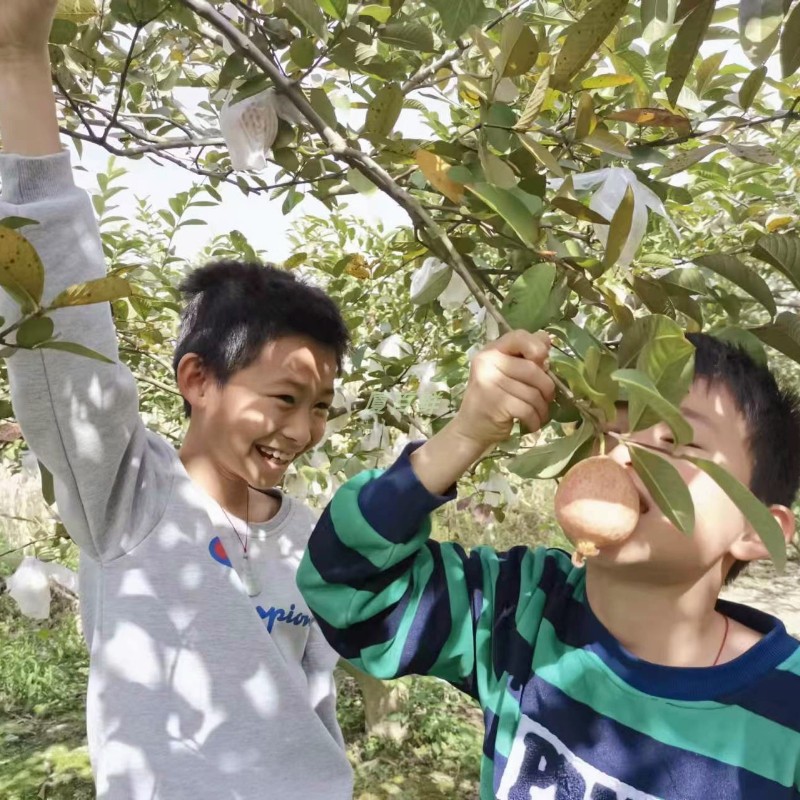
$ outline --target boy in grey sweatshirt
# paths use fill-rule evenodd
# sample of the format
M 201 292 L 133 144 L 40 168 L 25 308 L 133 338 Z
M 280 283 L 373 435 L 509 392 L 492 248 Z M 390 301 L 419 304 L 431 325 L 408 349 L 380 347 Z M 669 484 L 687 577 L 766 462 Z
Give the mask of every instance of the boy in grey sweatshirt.
M 188 300 L 175 359 L 176 377 L 191 421 L 179 452 L 142 425 L 133 375 L 119 361 L 109 304 L 64 309 L 53 314 L 58 335 L 107 355 L 113 365 L 55 350 L 17 351 L 8 363 L 14 407 L 30 447 L 55 477 L 59 513 L 81 551 L 81 605 L 91 662 L 87 701 L 87 728 L 98 797 L 108 800 L 301 800 L 350 798 L 353 780 L 336 719 L 332 671 L 336 660 L 295 585 L 295 573 L 313 523 L 309 510 L 274 489 L 290 462 L 320 441 L 348 334 L 338 310 L 328 297 L 279 270 L 251 264 L 221 263 L 196 271 L 183 286 Z M 61 150 L 46 45 L 56 0 L 4 0 L 0 4 L 0 135 L 2 139 L 0 217 L 29 217 L 40 224 L 23 229 L 45 264 L 44 304 L 67 286 L 104 276 L 103 252 L 89 197 L 74 187 L 68 155 Z M 19 308 L 3 293 L 0 311 L 9 323 L 19 316 Z

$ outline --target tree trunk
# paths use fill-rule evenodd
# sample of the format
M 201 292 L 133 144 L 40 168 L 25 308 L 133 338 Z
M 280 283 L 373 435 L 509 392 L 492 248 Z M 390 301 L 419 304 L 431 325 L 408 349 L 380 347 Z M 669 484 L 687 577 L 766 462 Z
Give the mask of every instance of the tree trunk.
M 340 667 L 357 682 L 362 695 L 365 714 L 365 726 L 367 734 L 400 741 L 406 736 L 406 728 L 404 723 L 396 719 L 388 719 L 389 715 L 402 710 L 408 696 L 408 687 L 400 681 L 385 682 L 362 672 L 345 661 L 340 661 Z

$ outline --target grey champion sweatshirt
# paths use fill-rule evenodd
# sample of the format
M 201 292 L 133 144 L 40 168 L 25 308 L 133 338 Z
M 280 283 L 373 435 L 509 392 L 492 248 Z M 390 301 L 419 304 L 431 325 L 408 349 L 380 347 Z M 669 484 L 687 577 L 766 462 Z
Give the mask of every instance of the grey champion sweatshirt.
M 242 548 L 221 507 L 189 479 L 173 447 L 142 425 L 133 375 L 117 359 L 116 336 L 108 304 L 61 310 L 55 313 L 56 332 L 65 340 L 81 343 L 116 360 L 114 365 L 57 351 L 17 352 L 8 362 L 14 408 L 31 449 L 55 476 L 58 509 L 70 534 L 81 549 L 81 607 L 91 662 L 87 699 L 87 731 L 98 796 L 104 800 L 341 800 L 352 796 L 352 778 L 336 719 L 332 670 L 336 660 L 297 589 L 294 575 L 313 523 L 309 510 L 284 495 L 278 516 L 253 530 L 251 563 L 262 591 L 251 599 L 240 579 Z M 0 217 L 19 216 L 40 222 L 22 231 L 36 248 L 45 265 L 45 302 L 69 285 L 105 275 L 101 244 L 89 197 L 74 186 L 68 153 L 33 159 L 0 154 Z M 0 311 L 9 322 L 20 315 L 16 306 L 1 292 Z M 232 519 L 242 533 L 245 522 Z

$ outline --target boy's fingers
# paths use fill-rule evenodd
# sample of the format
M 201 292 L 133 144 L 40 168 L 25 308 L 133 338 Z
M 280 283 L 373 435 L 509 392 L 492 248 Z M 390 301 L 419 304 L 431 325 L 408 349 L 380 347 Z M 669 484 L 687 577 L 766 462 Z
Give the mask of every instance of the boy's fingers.
M 520 357 L 541 363 L 547 358 L 551 345 L 551 338 L 544 330 L 533 333 L 522 330 L 515 330 L 504 335 L 494 342 L 491 347 L 507 355 Z
M 506 412 L 517 418 L 524 419 L 532 412 L 540 419 L 545 419 L 549 411 L 549 401 L 538 388 L 512 379 L 506 376 L 502 376 L 498 379 L 497 386 L 508 398 L 505 408 Z M 520 407 L 520 403 L 525 404 Z
M 537 389 L 546 400 L 552 400 L 555 395 L 555 384 L 546 372 L 537 363 L 518 357 L 499 355 L 496 358 L 496 365 L 500 373 L 516 381 Z

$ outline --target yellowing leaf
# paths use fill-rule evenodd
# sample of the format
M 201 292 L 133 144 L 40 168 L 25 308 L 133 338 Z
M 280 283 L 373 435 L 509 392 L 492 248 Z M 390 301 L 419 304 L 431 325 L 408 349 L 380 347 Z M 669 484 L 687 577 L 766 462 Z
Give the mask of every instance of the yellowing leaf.
M 382 138 L 388 136 L 393 129 L 402 111 L 404 96 L 402 89 L 395 83 L 387 83 L 378 90 L 370 104 L 367 112 L 364 131 L 369 135 Z
M 129 282 L 113 275 L 102 278 L 71 286 L 62 292 L 55 298 L 50 307 L 56 308 L 80 306 L 113 301 L 131 295 L 131 288 Z
M 721 148 L 722 145 L 714 143 L 690 150 L 681 152 L 670 160 L 660 171 L 657 177 L 661 179 L 671 176 L 680 172 L 701 161 L 714 152 Z
M 519 17 L 511 16 L 503 25 L 500 47 L 501 51 L 495 66 L 497 73 L 500 77 L 513 77 L 527 73 L 535 65 L 539 51 L 539 46 L 536 37 L 528 26 L 523 23 Z
M 528 99 L 521 115 L 515 127 L 520 130 L 525 130 L 531 127 L 538 116 L 544 104 L 549 86 L 551 74 L 551 69 L 549 65 L 539 77 L 533 91 Z
M 613 266 L 618 260 L 627 241 L 631 229 L 635 199 L 633 188 L 629 185 L 626 190 L 625 194 L 611 221 L 603 264 L 606 269 Z
M 29 305 L 31 301 L 38 304 L 42 296 L 44 285 L 44 271 L 42 263 L 34 248 L 28 240 L 15 230 L 0 226 L 0 286 L 6 289 L 17 302 L 24 306 Z
M 583 92 L 579 97 L 576 114 L 575 129 L 574 137 L 576 141 L 582 140 L 591 132 L 595 118 L 593 104 L 591 96 L 588 92 Z
M 766 230 L 771 233 L 792 223 L 794 219 L 794 217 L 790 215 L 778 215 L 774 216 L 770 216 L 766 223 Z
M 569 26 L 564 42 L 556 58 L 550 83 L 552 87 L 564 91 L 568 91 L 572 79 L 598 50 L 605 40 L 612 32 L 624 13 L 628 5 L 628 0 L 596 0 L 589 7 L 581 19 Z
M 370 279 L 371 275 L 367 261 L 361 254 L 354 254 L 349 259 L 345 268 L 345 272 L 349 275 L 359 280 L 365 280 Z
M 605 75 L 600 75 L 585 79 L 581 84 L 582 88 L 589 90 L 596 89 L 611 88 L 628 85 L 635 82 L 635 78 L 631 75 L 619 74 L 607 74 Z
M 423 174 L 430 184 L 452 202 L 460 204 L 463 198 L 465 189 L 463 185 L 454 181 L 448 177 L 447 173 L 451 167 L 445 160 L 430 151 L 418 150 L 415 155 L 415 159 Z
M 99 12 L 96 0 L 59 0 L 56 8 L 55 19 L 59 19 L 81 24 L 97 17 Z
M 660 108 L 635 108 L 614 112 L 606 116 L 607 119 L 623 121 L 642 126 L 668 127 L 673 128 L 682 133 L 688 134 L 691 129 L 690 121 L 685 117 Z
M 670 49 L 667 62 L 666 77 L 670 79 L 670 83 L 667 88 L 667 96 L 672 104 L 676 105 L 679 94 L 691 69 L 712 18 L 716 0 L 699 0 L 682 23 L 677 35 Z

